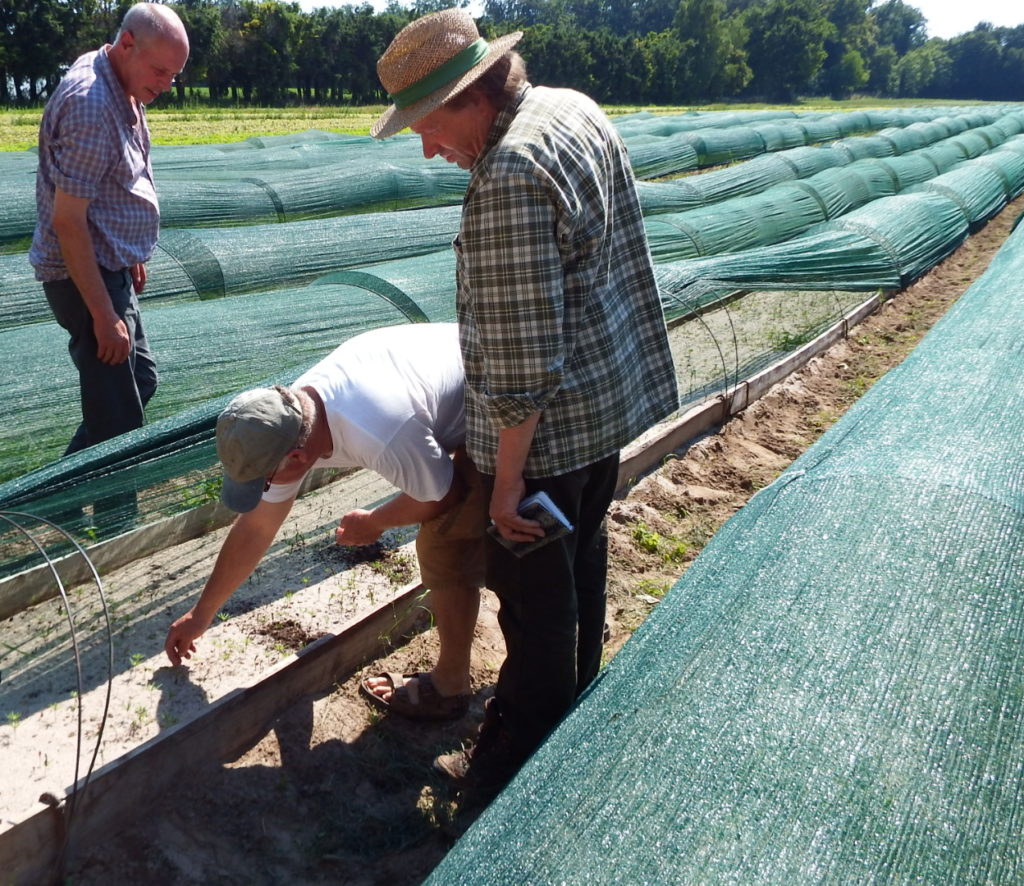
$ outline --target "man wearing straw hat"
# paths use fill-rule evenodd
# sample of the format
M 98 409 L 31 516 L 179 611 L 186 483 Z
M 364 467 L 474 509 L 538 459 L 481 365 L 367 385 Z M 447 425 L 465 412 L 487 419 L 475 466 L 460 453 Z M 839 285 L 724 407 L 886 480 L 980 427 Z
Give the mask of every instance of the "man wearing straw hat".
M 378 62 L 378 76 L 394 102 L 370 132 L 384 138 L 410 126 L 421 138 L 425 157 L 439 156 L 470 171 L 459 234 L 453 243 L 457 256 L 457 316 L 466 377 L 467 451 L 484 477 L 494 529 L 507 542 L 528 542 L 544 535 L 540 525 L 517 514 L 519 502 L 528 494 L 545 491 L 576 529 L 520 557 L 490 538 L 487 544 L 487 584 L 498 596 L 507 656 L 474 747 L 436 758 L 435 766 L 464 785 L 486 792 L 504 785 L 599 671 L 603 641 L 607 552 L 604 517 L 618 482 L 618 449 L 678 407 L 675 373 L 630 164 L 623 144 L 604 114 L 589 98 L 571 90 L 534 87 L 527 81 L 523 59 L 511 49 L 523 35 L 518 32 L 487 42 L 465 10 L 451 9 L 426 16 L 403 28 Z

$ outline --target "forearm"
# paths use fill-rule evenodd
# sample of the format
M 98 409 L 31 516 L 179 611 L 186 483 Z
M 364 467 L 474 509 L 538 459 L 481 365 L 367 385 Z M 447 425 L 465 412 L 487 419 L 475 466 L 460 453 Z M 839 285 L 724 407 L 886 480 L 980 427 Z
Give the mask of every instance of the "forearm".
M 371 511 L 359 510 L 350 512 L 341 518 L 336 534 L 336 540 L 339 545 L 357 546 L 375 543 L 382 533 L 388 529 L 425 522 L 443 513 L 451 507 L 462 496 L 462 485 L 455 477 L 447 494 L 441 500 L 421 502 L 404 493 L 399 494 Z
M 536 412 L 521 424 L 500 430 L 496 462 L 495 482 L 489 506 L 489 516 L 502 535 L 513 540 L 524 541 L 544 533 L 535 521 L 524 520 L 518 513 L 518 505 L 526 493 L 523 472 L 541 412 Z
M 223 605 L 256 568 L 272 543 L 280 526 L 291 507 L 291 502 L 272 505 L 261 502 L 256 511 L 241 515 L 233 525 L 219 553 L 212 571 L 199 599 L 191 611 L 196 618 L 209 624 Z
M 525 466 L 540 417 L 542 412 L 537 411 L 519 425 L 500 430 L 496 459 L 495 490 L 506 490 L 514 486 L 517 488 L 521 482 Z
M 87 220 L 88 201 L 71 197 L 58 191 L 55 199 L 54 230 L 61 249 L 62 257 L 70 277 L 81 295 L 94 321 L 112 323 L 118 320 L 101 274 Z
M 437 501 L 420 502 L 404 493 L 400 493 L 372 511 L 374 521 L 380 528 L 381 532 L 393 528 L 426 522 L 442 513 L 450 507 L 449 496 Z

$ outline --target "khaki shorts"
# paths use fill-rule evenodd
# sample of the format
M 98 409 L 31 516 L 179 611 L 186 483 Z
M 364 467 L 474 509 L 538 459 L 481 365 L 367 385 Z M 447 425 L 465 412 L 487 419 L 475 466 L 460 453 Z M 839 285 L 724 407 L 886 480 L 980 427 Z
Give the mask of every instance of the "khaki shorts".
M 484 545 L 489 503 L 480 474 L 463 450 L 454 455 L 455 474 L 463 483 L 466 493 L 460 502 L 444 513 L 422 524 L 416 539 L 416 547 L 422 581 L 425 587 L 437 590 L 453 587 L 483 587 L 485 582 L 485 564 Z

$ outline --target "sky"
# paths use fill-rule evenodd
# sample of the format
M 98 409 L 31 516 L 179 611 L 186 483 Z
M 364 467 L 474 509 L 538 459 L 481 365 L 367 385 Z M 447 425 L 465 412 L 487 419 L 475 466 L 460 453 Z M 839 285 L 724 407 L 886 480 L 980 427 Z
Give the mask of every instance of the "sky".
M 980 21 L 986 21 L 996 26 L 1013 26 L 1024 24 L 1024 5 L 1018 0 L 904 0 L 905 4 L 919 9 L 927 20 L 928 36 L 947 39 L 972 30 Z
M 996 26 L 1013 26 L 1024 24 L 1024 4 L 1019 0 L 903 0 L 907 4 L 920 10 L 927 20 L 928 36 L 947 39 L 972 30 L 978 22 L 987 21 Z M 299 0 L 301 8 L 307 11 L 319 7 L 333 7 L 347 5 L 352 0 Z M 382 10 L 387 4 L 387 0 L 369 0 L 376 10 Z M 469 8 L 477 15 L 482 8 L 482 2 L 473 2 Z

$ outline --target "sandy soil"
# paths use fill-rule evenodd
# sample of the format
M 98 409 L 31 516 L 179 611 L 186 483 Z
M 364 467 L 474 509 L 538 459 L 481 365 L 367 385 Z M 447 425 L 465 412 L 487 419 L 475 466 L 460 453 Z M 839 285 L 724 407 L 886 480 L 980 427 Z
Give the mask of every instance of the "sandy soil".
M 78 884 L 382 884 L 404 886 L 420 884 L 479 810 L 465 809 L 429 765 L 435 754 L 455 748 L 474 733 L 503 655 L 494 597 L 486 592 L 472 660 L 475 692 L 469 716 L 456 724 L 424 725 L 382 715 L 358 696 L 356 675 L 327 695 L 298 700 L 250 751 L 225 764 L 200 760 L 177 796 L 157 797 L 132 829 L 116 834 L 73 862 L 67 882 Z M 671 457 L 613 504 L 610 513 L 609 657 L 622 645 L 721 524 L 825 431 L 874 381 L 905 357 L 924 333 L 982 272 L 1024 208 L 1021 197 L 937 268 L 889 302 L 841 342 L 713 434 Z M 329 552 L 330 489 L 308 496 L 288 538 L 281 540 L 252 582 L 229 603 L 226 619 L 202 639 L 203 646 L 188 667 L 171 668 L 158 656 L 147 659 L 133 652 L 162 637 L 170 618 L 188 607 L 223 537 L 223 530 L 122 571 L 113 581 L 113 606 L 143 605 L 159 585 L 161 593 L 148 618 L 131 618 L 131 634 L 118 636 L 115 654 L 132 659 L 112 702 L 99 763 L 112 759 L 217 697 L 218 674 L 259 673 L 325 631 L 359 616 L 416 575 L 407 537 L 391 536 L 368 563 Z M 34 717 L 0 724 L 0 746 L 6 756 L 27 745 L 34 759 L 14 772 L 5 765 L 2 814 L 7 825 L 27 811 L 15 799 L 36 788 L 40 770 L 53 772 L 54 793 L 62 794 L 75 760 L 76 706 L 63 702 L 40 709 Z M 436 651 L 436 633 L 428 630 L 364 672 L 428 670 Z M 94 739 L 103 709 L 99 699 L 101 654 L 83 650 L 90 707 L 83 731 Z M 45 637 L 16 635 L 17 619 L 5 626 L 5 641 L 51 653 Z M 38 679 L 53 680 L 57 661 Z M 371 488 L 367 502 L 381 494 Z

